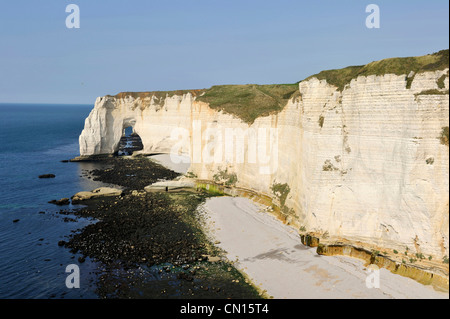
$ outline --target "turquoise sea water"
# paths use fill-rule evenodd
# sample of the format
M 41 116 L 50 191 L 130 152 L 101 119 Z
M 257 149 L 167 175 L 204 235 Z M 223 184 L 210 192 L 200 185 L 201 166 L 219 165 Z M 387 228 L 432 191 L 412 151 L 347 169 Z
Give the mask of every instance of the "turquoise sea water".
M 78 191 L 90 190 L 101 185 L 81 176 L 83 170 L 95 168 L 93 163 L 66 163 L 60 162 L 78 156 L 78 137 L 84 127 L 84 120 L 88 115 L 93 106 L 86 105 L 0 104 L 0 294 L 0 298 L 96 298 L 95 288 L 90 274 L 94 266 L 89 260 L 80 265 L 80 289 L 68 289 L 64 281 L 69 274 L 65 272 L 66 266 L 73 263 L 77 264 L 77 256 L 56 244 L 72 232 L 92 221 L 80 219 L 76 222 L 64 222 L 64 215 L 54 214 L 62 208 L 48 203 L 49 200 L 70 197 Z M 50 173 L 57 176 L 53 179 L 38 179 L 39 175 Z

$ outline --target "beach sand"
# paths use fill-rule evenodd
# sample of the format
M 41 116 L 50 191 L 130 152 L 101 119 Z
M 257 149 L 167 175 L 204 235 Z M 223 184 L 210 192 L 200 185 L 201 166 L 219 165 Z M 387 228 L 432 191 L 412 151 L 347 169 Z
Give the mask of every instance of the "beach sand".
M 264 207 L 246 198 L 232 197 L 215 197 L 207 200 L 200 208 L 205 219 L 207 231 L 217 246 L 226 251 L 226 256 L 230 261 L 235 262 L 235 267 L 244 273 L 261 291 L 266 290 L 268 295 L 278 299 L 345 298 L 449 298 L 449 294 L 436 291 L 430 286 L 423 285 L 409 278 L 396 275 L 385 269 L 379 269 L 379 288 L 368 288 L 366 284 L 367 277 L 375 278 L 375 273 L 364 267 L 363 261 L 349 257 L 341 256 L 321 256 L 316 254 L 316 248 L 307 247 L 302 244 L 296 230 L 278 220 L 273 216 L 263 211 Z
M 305 246 L 301 243 L 297 230 L 283 223 L 265 211 L 267 207 L 256 203 L 246 198 L 224 196 L 210 198 L 199 208 L 206 222 L 206 230 L 214 243 L 226 252 L 226 257 L 260 289 L 273 298 L 282 299 L 307 299 L 392 298 L 411 298 L 416 299 L 429 298 L 444 299 L 449 298 L 449 294 L 436 291 L 430 286 L 423 285 L 409 278 L 396 275 L 385 269 L 379 269 L 379 288 L 367 288 L 366 279 L 375 273 L 365 267 L 362 260 L 344 256 L 321 256 L 316 253 L 316 249 Z M 175 165 L 167 153 L 151 157 L 164 166 L 183 174 L 188 170 L 189 164 L 181 163 Z

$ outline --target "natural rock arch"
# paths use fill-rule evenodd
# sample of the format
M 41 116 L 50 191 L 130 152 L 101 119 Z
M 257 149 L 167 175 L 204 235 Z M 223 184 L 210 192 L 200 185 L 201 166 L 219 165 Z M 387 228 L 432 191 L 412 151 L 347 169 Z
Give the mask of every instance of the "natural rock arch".
M 143 144 L 140 136 L 136 132 L 134 128 L 134 122 L 129 123 L 124 121 L 124 127 L 121 139 L 119 140 L 118 151 L 114 154 L 121 155 L 132 155 L 134 151 L 139 151 L 143 149 Z

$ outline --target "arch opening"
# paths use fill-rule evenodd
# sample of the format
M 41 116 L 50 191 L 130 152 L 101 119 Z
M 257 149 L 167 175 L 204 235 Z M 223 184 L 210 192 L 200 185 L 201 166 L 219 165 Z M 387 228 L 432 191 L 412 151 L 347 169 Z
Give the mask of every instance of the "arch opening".
M 143 145 L 142 141 L 140 137 L 135 131 L 133 126 L 128 126 L 123 128 L 122 136 L 119 142 L 118 150 L 115 155 L 122 156 L 128 156 L 133 154 L 133 152 L 138 151 L 143 149 Z

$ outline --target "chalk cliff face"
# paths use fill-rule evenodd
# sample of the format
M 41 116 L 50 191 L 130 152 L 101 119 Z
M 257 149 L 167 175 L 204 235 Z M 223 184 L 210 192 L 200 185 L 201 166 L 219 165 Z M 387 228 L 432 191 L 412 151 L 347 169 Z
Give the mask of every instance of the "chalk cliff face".
M 405 251 L 406 246 L 422 253 L 440 257 L 449 254 L 449 147 L 440 140 L 442 129 L 449 126 L 448 69 L 416 74 L 410 88 L 407 88 L 406 75 L 360 76 L 353 80 L 341 91 L 324 81 L 313 78 L 299 83 L 300 95 L 290 100 L 281 112 L 256 119 L 251 125 L 232 115 L 211 108 L 189 93 L 167 97 L 163 102 L 151 97 L 109 96 L 98 98 L 80 137 L 80 154 L 84 156 L 115 153 L 125 127 L 132 126 L 144 145 L 143 153 L 180 153 L 189 155 L 191 162 L 190 171 L 200 179 L 216 180 L 221 177 L 238 186 L 248 188 L 273 197 L 283 209 L 290 222 L 321 234 L 327 233 L 330 238 L 341 238 Z M 219 143 L 230 137 L 230 132 L 234 135 L 234 147 L 228 148 Z M 444 88 L 436 83 L 444 76 Z M 217 156 L 214 162 L 211 153 Z

